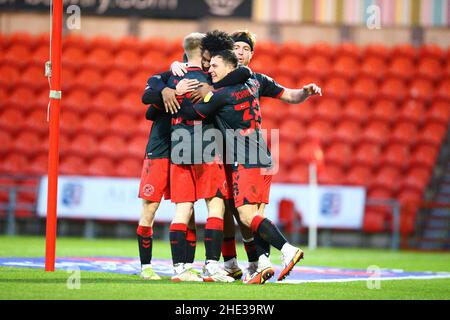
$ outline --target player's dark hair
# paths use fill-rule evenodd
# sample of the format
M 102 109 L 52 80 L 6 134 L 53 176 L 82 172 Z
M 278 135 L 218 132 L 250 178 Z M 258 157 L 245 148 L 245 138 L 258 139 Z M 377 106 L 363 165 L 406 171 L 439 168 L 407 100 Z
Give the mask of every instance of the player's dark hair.
M 234 42 L 243 42 L 247 43 L 250 47 L 252 52 L 254 51 L 254 48 L 256 44 L 256 35 L 247 30 L 238 30 L 231 34 L 231 36 Z
M 207 50 L 212 54 L 213 53 L 225 50 L 233 50 L 234 46 L 234 42 L 230 35 L 223 31 L 217 30 L 207 32 L 205 37 L 202 40 L 202 49 Z
M 233 50 L 221 50 L 223 51 L 215 52 L 216 53 L 212 54 L 212 57 L 219 56 L 221 57 L 223 61 L 227 64 L 231 64 L 235 69 L 238 65 L 238 59 L 236 55 Z

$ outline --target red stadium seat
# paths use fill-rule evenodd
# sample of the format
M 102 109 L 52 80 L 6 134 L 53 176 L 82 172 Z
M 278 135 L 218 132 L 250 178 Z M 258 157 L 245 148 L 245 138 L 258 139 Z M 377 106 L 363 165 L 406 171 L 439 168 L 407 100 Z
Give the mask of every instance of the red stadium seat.
M 45 63 L 45 62 L 49 60 L 49 56 L 50 48 L 48 44 L 44 44 L 39 46 L 35 49 L 33 51 L 32 57 L 30 58 L 32 66 L 33 65 L 39 67 L 41 67 L 41 73 L 43 77 L 44 72 L 42 71 L 42 67 Z
M 324 98 L 320 99 L 315 108 L 314 118 L 317 120 L 323 120 L 328 121 L 334 123 L 340 118 L 341 114 L 342 107 L 340 103 L 335 99 L 329 98 Z M 300 108 L 303 106 L 299 106 Z
M 324 168 L 321 168 L 318 172 L 318 180 L 319 184 L 332 185 L 342 185 L 345 181 L 345 176 L 343 171 L 340 166 L 330 165 L 326 164 Z
M 0 67 L 0 74 L 2 75 L 0 78 L 0 86 L 4 88 L 14 88 L 21 78 L 20 74 L 17 68 L 14 67 L 10 65 L 3 65 L 1 66 Z
M 26 156 L 20 153 L 9 153 L 7 156 L 2 159 L 0 166 L 0 172 L 14 175 L 23 174 L 25 170 L 26 171 L 29 162 Z
M 143 91 L 131 91 L 127 93 L 118 101 L 118 104 L 122 112 L 133 115 L 137 116 L 144 117 L 147 107 L 141 101 L 141 99 Z
M 296 86 L 296 82 L 292 76 L 285 74 L 274 73 L 273 77 L 274 77 L 277 82 L 282 86 L 286 88 L 295 88 Z
M 38 150 L 39 152 L 39 148 L 42 142 L 40 136 L 39 136 L 34 133 L 25 131 L 20 133 L 16 136 L 16 137 L 14 141 L 14 147 L 13 147 L 15 151 L 29 157 L 35 155 Z
M 59 168 L 60 169 L 60 173 L 66 175 L 83 175 L 87 174 L 87 168 L 85 160 L 81 157 L 74 155 L 70 155 L 66 157 L 62 157 Z
M 329 59 L 333 57 L 335 53 L 335 48 L 331 45 L 329 43 L 323 42 L 319 42 L 313 44 L 309 46 L 308 50 L 310 55 L 313 56 L 321 56 L 326 58 Z
M 424 103 L 420 101 L 412 99 L 411 99 L 409 100 L 408 100 L 403 104 L 397 120 L 400 121 L 406 122 L 410 122 L 414 124 L 421 124 L 423 121 L 426 108 L 425 107 Z
M 115 114 L 121 110 L 119 100 L 117 93 L 113 90 L 102 90 L 97 93 L 93 98 L 91 104 L 91 108 L 95 109 L 95 111 L 98 111 L 104 114 L 112 115 Z
M 390 141 L 393 143 L 399 143 L 407 145 L 414 145 L 416 142 L 418 138 L 419 133 L 417 125 L 414 124 L 410 122 L 398 122 L 393 129 L 391 133 Z
M 97 176 L 114 176 L 115 174 L 115 166 L 114 161 L 110 159 L 105 157 L 97 157 L 88 163 L 87 168 L 87 173 L 88 175 Z
M 401 184 L 402 189 L 408 189 L 415 190 L 418 192 L 423 192 L 430 179 L 430 172 L 428 169 L 422 168 L 412 168 L 403 178 Z
M 354 185 L 367 187 L 371 185 L 373 176 L 370 167 L 362 165 L 357 165 L 352 167 L 351 167 L 347 175 L 346 174 L 346 179 L 345 183 L 349 185 Z
M 136 158 L 126 158 L 120 161 L 119 161 L 116 167 L 116 171 L 115 174 L 116 176 L 125 177 L 140 177 L 141 173 L 142 166 L 142 162 L 137 160 Z
M 383 188 L 392 192 L 396 192 L 399 188 L 402 175 L 400 170 L 394 167 L 381 167 L 375 176 L 372 183 L 371 188 Z
M 28 168 L 31 174 L 36 175 L 43 175 L 47 173 L 48 171 L 48 155 L 47 153 L 43 153 L 38 155 L 34 158 L 33 159 L 29 165 Z
M 385 231 L 385 215 L 382 213 L 372 210 L 368 209 L 365 213 L 364 217 L 363 226 L 363 231 L 367 233 L 379 233 Z
M 24 32 L 15 32 L 11 34 L 10 33 L 9 40 L 10 44 L 13 45 L 19 45 L 31 48 L 35 45 L 35 36 L 34 38 L 31 34 Z
M 118 114 L 112 118 L 110 123 L 108 132 L 111 132 L 120 135 L 124 137 L 128 137 L 134 134 L 135 134 L 136 127 L 137 121 L 135 117 L 134 116 L 123 113 L 119 114 Z
M 96 154 L 98 146 L 98 141 L 94 136 L 87 134 L 81 134 L 74 137 L 70 144 L 70 153 L 76 156 L 82 157 L 86 159 L 91 157 Z
M 142 42 L 138 37 L 132 36 L 123 36 L 125 37 L 121 37 L 117 43 L 116 47 L 120 50 L 128 50 L 136 52 L 138 54 L 140 54 L 142 49 Z
M 345 78 L 341 78 L 335 77 L 327 80 L 323 89 L 323 92 L 326 93 L 326 96 L 329 97 L 336 99 L 342 100 L 348 97 L 348 93 L 350 90 L 350 86 L 348 82 Z
M 414 63 L 412 59 L 410 59 L 402 57 L 397 57 L 392 60 L 388 70 L 388 74 L 393 77 L 403 80 L 408 80 L 412 78 L 415 72 L 415 67 Z
M 282 56 L 282 57 L 277 63 L 278 67 L 277 72 L 285 74 L 291 76 L 297 76 L 299 72 L 299 70 L 302 66 L 303 64 L 300 56 L 296 55 L 288 54 L 286 54 Z M 277 82 L 278 81 L 278 77 L 276 77 Z
M 377 43 L 373 43 L 368 45 L 364 48 L 364 52 L 363 54 L 366 58 L 371 57 L 376 57 L 381 59 L 386 60 L 390 57 L 390 52 L 388 48 L 383 44 Z
M 402 207 L 402 209 L 409 209 L 406 207 L 413 207 L 417 208 L 417 207 L 422 201 L 423 197 L 423 193 L 424 192 L 413 189 L 405 189 L 401 191 L 400 191 L 397 197 L 397 200 L 401 203 Z
M 329 146 L 326 150 L 324 154 L 325 163 L 330 164 L 336 165 L 342 168 L 346 168 L 351 164 L 352 154 L 352 149 L 350 145 L 345 143 L 334 143 Z
M 96 112 L 91 112 L 93 113 L 88 113 L 83 119 L 80 126 L 80 130 L 98 136 L 104 135 L 106 133 L 109 126 L 109 122 L 107 117 L 102 113 Z
M 263 99 L 260 103 L 262 117 L 263 119 L 267 117 L 273 120 L 278 120 L 276 121 L 283 120 L 287 118 L 290 112 L 291 108 L 299 107 L 301 106 L 292 106 L 278 99 Z
M 353 121 L 361 123 L 365 123 L 367 120 L 369 113 L 369 107 L 367 101 L 362 99 L 351 99 L 344 103 L 343 117 L 347 120 Z
M 450 102 L 438 101 L 434 103 L 433 103 L 429 109 L 426 114 L 425 119 L 427 123 L 435 123 L 439 124 L 446 125 L 449 123 L 450 119 Z
M 291 118 L 301 122 L 306 123 L 312 120 L 315 114 L 316 107 L 313 99 L 308 99 L 308 100 L 299 105 L 287 105 L 282 107 L 288 110 L 288 114 L 289 118 Z M 271 108 L 270 112 L 271 116 L 270 117 L 282 122 L 282 118 L 279 117 L 284 115 L 279 111 L 280 109 L 275 108 Z M 263 122 L 268 109 L 268 108 L 263 108 L 262 114 Z
M 369 123 L 368 124 L 365 128 L 362 135 L 362 141 L 374 143 L 378 144 L 383 145 L 388 141 L 389 135 L 390 134 L 389 127 L 385 122 L 379 121 L 373 121 Z
M 412 152 L 410 160 L 411 166 L 421 166 L 429 170 L 430 170 L 434 167 L 438 154 L 438 148 L 434 146 L 430 145 L 420 145 L 415 148 L 416 149 Z
M 279 146 L 279 150 L 278 150 L 280 165 L 286 167 L 290 166 L 295 162 L 296 158 L 295 159 L 297 150 L 294 144 L 290 142 L 286 142 L 282 140 L 281 139 Z M 271 150 L 275 157 L 276 151 L 273 144 L 271 148 L 271 149 Z
M 381 86 L 380 91 L 381 96 L 382 96 L 388 99 L 392 99 L 394 101 L 402 101 L 406 98 L 408 94 L 408 90 L 403 81 L 399 80 L 399 78 L 391 78 L 384 81 Z
M 2 130 L 1 132 L 0 130 L 0 142 L 1 140 L 0 147 L 0 156 L 3 158 L 5 154 L 9 152 L 11 149 L 13 145 L 13 139 L 11 134 L 7 132 Z
M 309 176 L 308 165 L 306 164 L 298 164 L 294 166 L 293 166 L 291 170 L 289 170 L 287 177 L 286 175 L 287 180 L 286 182 L 296 183 L 303 184 L 307 184 L 309 181 Z
M 159 51 L 149 51 L 145 52 L 143 56 L 142 55 L 140 70 L 145 70 L 149 73 L 149 77 L 158 71 L 168 70 L 171 67 L 165 65 L 161 67 L 157 62 L 166 61 L 166 56 L 163 52 Z M 181 57 L 177 60 L 179 61 L 183 58 Z
M 85 60 L 86 66 L 95 70 L 103 71 L 105 70 L 109 70 L 113 67 L 114 63 L 114 58 L 111 52 L 108 50 L 104 48 L 94 48 L 85 58 Z
M 35 66 L 30 66 L 23 70 L 21 80 L 20 78 L 19 84 L 28 88 L 35 90 L 40 90 L 45 87 L 48 88 L 48 81 L 46 77 L 44 76 L 44 72 L 42 66 L 39 67 Z
M 141 57 L 140 56 L 136 51 L 128 49 L 124 49 L 117 52 L 114 58 L 114 67 L 124 71 L 127 72 L 133 72 L 139 68 L 140 66 L 140 61 Z
M 67 50 L 71 48 L 78 48 L 84 51 L 90 49 L 90 42 L 89 44 L 85 37 L 80 34 L 74 33 L 70 33 L 63 37 L 62 42 L 63 50 Z
M 143 136 L 136 136 L 128 141 L 127 146 L 127 152 L 129 157 L 136 158 L 143 158 L 145 154 L 145 149 L 148 141 L 147 137 Z
M 113 69 L 105 74 L 104 77 L 104 81 L 101 86 L 104 89 L 110 90 L 120 94 L 121 93 L 126 91 L 128 86 L 129 86 L 130 78 L 128 73 L 124 71 L 115 69 Z M 140 91 L 144 92 L 143 91 L 145 87 L 145 83 L 141 84 Z
M 297 153 L 296 157 L 299 162 L 306 163 L 317 162 L 317 158 L 321 157 L 323 162 L 323 149 L 319 143 L 312 141 L 308 141 L 310 142 L 302 143 L 300 144 Z
M 362 76 L 371 78 L 375 80 L 379 80 L 383 78 L 387 73 L 387 67 L 384 59 L 379 57 L 373 56 L 371 56 L 364 60 L 362 64 L 360 69 L 360 73 Z
M 398 110 L 395 103 L 392 101 L 388 99 L 377 99 L 372 107 L 370 118 L 373 121 L 381 121 L 387 123 L 392 123 L 396 121 L 398 117 Z
M 138 70 L 137 72 L 132 75 L 131 80 L 128 84 L 128 86 L 129 90 L 143 92 L 144 88 L 146 87 L 147 81 L 147 80 L 153 75 L 148 73 L 148 71 L 144 70 Z
M 393 193 L 389 190 L 384 189 L 386 188 L 371 188 L 367 193 L 367 198 L 372 201 L 376 200 L 380 201 L 381 200 L 390 200 L 394 198 Z M 375 212 L 376 212 L 380 215 L 384 216 L 385 221 L 386 220 L 390 220 L 391 216 L 392 209 L 388 206 L 381 204 L 376 204 L 372 203 L 368 204 L 367 205 L 368 210 Z
M 358 143 L 360 139 L 361 132 L 361 128 L 358 122 L 351 121 L 347 120 L 346 120 L 339 123 L 335 131 L 334 130 L 333 140 L 339 142 L 343 142 L 350 145 L 354 145 Z
M 439 59 L 429 58 L 423 58 L 419 63 L 417 71 L 419 76 L 432 81 L 435 81 L 441 78 L 443 73 L 443 66 L 440 60 Z
M 376 144 L 368 143 L 363 143 L 358 146 L 354 152 L 353 157 L 353 165 L 363 165 L 372 168 L 376 166 L 380 163 L 381 149 L 380 145 Z
M 24 120 L 24 116 L 23 114 L 20 110 L 9 108 L 5 109 L 3 109 L 3 111 L 0 115 L 0 128 L 2 131 L 15 132 L 20 131 L 20 127 L 19 124 L 21 124 Z
M 425 144 L 430 144 L 436 146 L 440 146 L 440 145 L 444 139 L 447 132 L 447 126 L 446 126 L 439 124 L 431 123 L 426 125 L 421 129 L 421 133 L 418 138 L 418 143 Z
M 157 37 L 153 37 L 142 41 L 141 44 L 141 49 L 143 52 L 154 51 L 160 51 L 163 55 L 170 54 L 174 47 L 174 44 L 166 39 L 162 37 L 158 38 Z M 182 41 L 179 41 L 179 45 L 181 46 Z
M 78 47 L 71 47 L 73 46 L 66 48 L 63 49 L 63 53 L 61 59 L 62 59 L 62 63 L 63 69 L 68 67 L 69 68 L 82 68 L 86 67 L 86 59 L 87 55 L 86 53 L 82 48 Z
M 33 101 L 35 97 L 34 90 L 31 89 L 26 87 L 22 87 L 18 86 L 9 94 L 7 100 L 6 98 L 6 102 L 8 106 L 16 108 L 20 110 L 29 110 L 32 106 L 31 102 Z
M 357 59 L 347 56 L 338 56 L 337 60 L 335 61 L 333 65 L 332 74 L 335 76 L 346 78 L 351 80 L 355 78 L 358 72 L 359 66 Z
M 6 88 L 2 87 L 0 87 L 0 110 L 3 109 L 4 106 L 6 106 L 6 103 L 5 103 L 7 96 L 7 92 Z
M 29 57 L 31 56 L 30 52 L 30 48 L 26 46 L 18 44 L 13 44 L 12 46 L 8 48 L 4 54 L 3 59 L 3 63 L 6 64 L 10 65 L 14 67 L 21 68 L 25 66 L 29 63 Z
M 371 101 L 377 97 L 378 93 L 378 85 L 375 79 L 367 77 L 359 77 L 354 83 L 352 87 L 352 96 L 357 98 L 361 98 L 366 100 Z
M 430 58 L 439 59 L 437 60 L 443 61 L 445 58 L 445 54 L 444 49 L 442 49 L 439 45 L 435 44 L 426 44 L 421 47 L 419 51 L 419 55 L 421 59 Z
M 415 79 L 417 80 L 413 80 L 410 84 L 410 97 L 417 100 L 426 101 L 424 102 L 430 101 L 434 98 L 433 97 L 432 93 L 434 89 L 434 85 L 433 85 L 432 81 L 423 79 Z
M 306 138 L 310 139 L 311 140 L 319 141 L 322 143 L 327 144 L 330 140 L 333 133 L 333 127 L 331 123 L 327 121 L 321 120 L 317 120 L 312 122 L 312 123 L 308 125 L 306 133 Z
M 410 44 L 401 44 L 393 47 L 391 51 L 391 56 L 397 58 L 405 58 L 411 61 L 415 61 L 417 57 L 418 53 L 417 49 L 415 48 Z
M 68 67 L 64 67 L 64 65 L 61 72 L 62 90 L 64 92 L 68 92 L 72 90 L 73 84 L 75 77 L 76 73 L 75 69 L 72 69 Z
M 93 37 L 88 44 L 92 50 L 100 49 L 107 50 L 107 51 L 112 53 L 116 50 L 117 46 L 117 44 L 114 40 L 107 36 L 101 35 Z
M 94 93 L 98 91 L 101 86 L 103 82 L 103 78 L 101 74 L 94 68 L 84 69 L 79 72 L 76 76 L 73 82 L 73 87 L 79 89 L 84 90 L 88 92 Z
M 90 110 L 91 99 L 91 95 L 85 90 L 81 89 L 74 89 L 69 92 L 61 101 L 62 109 L 67 109 L 78 113 L 82 113 L 86 112 Z
M 306 133 L 306 131 L 302 123 L 296 120 L 290 119 L 287 120 L 280 123 L 280 138 L 282 141 L 286 141 L 290 143 L 296 143 L 301 141 L 304 137 Z
M 106 136 L 98 142 L 98 146 L 96 150 L 96 154 L 104 156 L 113 159 L 123 158 L 126 154 L 126 143 L 124 138 L 120 136 L 116 135 L 112 135 L 110 136 Z
M 318 77 L 322 77 L 326 76 L 331 68 L 331 67 L 330 63 L 328 59 L 322 56 L 311 56 L 311 58 L 307 60 L 306 64 L 304 67 L 304 72 L 307 73 L 318 76 Z
M 361 55 L 361 50 L 359 46 L 353 43 L 347 43 L 342 43 L 336 46 L 335 51 L 335 56 L 338 57 L 349 57 L 356 60 L 360 59 Z
M 263 73 L 268 74 L 270 77 L 276 69 L 277 62 L 275 56 L 272 54 L 265 54 L 261 53 L 256 55 L 252 59 L 251 66 L 252 70 Z
M 396 143 L 398 144 L 394 144 L 388 145 L 386 149 L 384 150 L 381 158 L 381 162 L 383 166 L 389 166 L 396 167 L 402 170 L 408 167 L 409 163 L 410 155 L 410 150 L 407 144 Z
M 63 108 L 62 112 L 61 113 L 61 117 L 60 124 L 61 132 L 65 134 L 73 134 L 78 132 L 80 128 L 81 119 L 79 115 L 73 111 L 67 110 Z
M 287 41 L 280 44 L 280 52 L 284 52 L 282 53 L 288 55 L 292 56 L 296 56 L 297 58 L 301 58 L 305 55 L 306 51 L 306 49 L 304 45 L 300 42 L 296 41 Z
M 435 99 L 441 99 L 447 101 L 445 102 L 449 102 L 450 100 L 450 78 L 449 78 L 440 82 L 440 83 L 437 90 L 435 92 Z

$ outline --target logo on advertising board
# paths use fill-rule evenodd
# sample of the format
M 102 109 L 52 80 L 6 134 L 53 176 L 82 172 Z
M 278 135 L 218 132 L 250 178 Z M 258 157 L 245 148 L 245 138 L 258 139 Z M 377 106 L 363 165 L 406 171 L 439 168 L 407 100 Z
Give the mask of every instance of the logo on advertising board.
M 326 216 L 338 216 L 341 210 L 342 201 L 341 196 L 339 193 L 333 193 L 329 192 L 322 195 L 320 203 L 320 211 L 321 215 Z
M 242 0 L 205 0 L 206 4 L 207 3 L 210 8 L 210 12 L 213 14 L 220 16 L 231 16 L 239 5 L 244 1 Z
M 75 183 L 70 183 L 70 182 L 63 185 L 62 196 L 62 204 L 67 207 L 71 208 L 80 205 L 82 197 L 83 190 L 83 186 L 81 184 Z

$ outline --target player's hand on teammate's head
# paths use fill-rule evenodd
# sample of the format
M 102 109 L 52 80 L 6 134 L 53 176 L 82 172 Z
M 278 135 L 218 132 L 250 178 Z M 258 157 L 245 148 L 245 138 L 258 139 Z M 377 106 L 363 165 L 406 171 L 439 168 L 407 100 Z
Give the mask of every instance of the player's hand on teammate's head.
M 307 92 L 308 96 L 310 96 L 317 95 L 322 96 L 321 88 L 315 84 L 313 83 L 311 84 L 306 85 L 302 88 Z
M 190 94 L 190 98 L 193 104 L 194 103 L 195 104 L 201 102 L 208 93 L 214 89 L 213 87 L 206 83 L 200 83 L 199 88 L 194 91 Z
M 177 90 L 166 87 L 161 92 L 166 112 L 170 113 L 172 114 L 177 113 L 180 108 L 180 106 L 176 97 L 176 91 Z
M 197 89 L 200 83 L 197 79 L 182 79 L 176 86 L 176 94 L 179 95 L 183 95 L 187 93 L 192 92 Z
M 183 76 L 187 73 L 187 64 L 186 64 L 182 62 L 176 61 L 171 64 L 171 70 L 173 75 L 182 77 Z

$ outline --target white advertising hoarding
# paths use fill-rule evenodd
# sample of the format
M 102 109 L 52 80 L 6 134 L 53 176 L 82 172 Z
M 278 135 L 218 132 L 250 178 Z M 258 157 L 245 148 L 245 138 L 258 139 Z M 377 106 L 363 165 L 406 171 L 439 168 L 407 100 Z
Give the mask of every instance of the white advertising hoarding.
M 139 179 L 115 178 L 102 178 L 67 176 L 60 176 L 58 182 L 58 217 L 102 220 L 133 221 L 138 221 L 141 210 L 141 200 L 137 197 L 139 185 Z M 308 226 L 311 218 L 311 201 L 318 201 L 318 227 L 327 228 L 337 228 L 360 229 L 362 225 L 365 203 L 365 189 L 357 187 L 325 186 L 318 186 L 316 194 L 312 194 L 307 185 L 282 184 L 272 184 L 270 196 L 270 202 L 265 211 L 266 216 L 276 223 L 278 222 L 278 210 L 279 202 L 284 199 L 293 201 L 297 210 L 302 214 L 302 225 Z M 175 205 L 169 201 L 163 200 L 156 214 L 156 222 L 170 222 L 175 211 Z M 47 177 L 42 177 L 40 184 L 37 209 L 40 216 L 45 216 L 47 208 Z M 201 223 L 206 223 L 207 213 L 205 201 L 198 201 L 195 206 L 196 222 Z

